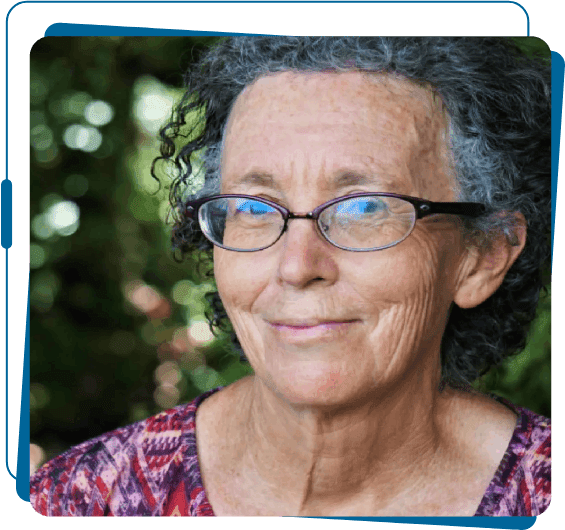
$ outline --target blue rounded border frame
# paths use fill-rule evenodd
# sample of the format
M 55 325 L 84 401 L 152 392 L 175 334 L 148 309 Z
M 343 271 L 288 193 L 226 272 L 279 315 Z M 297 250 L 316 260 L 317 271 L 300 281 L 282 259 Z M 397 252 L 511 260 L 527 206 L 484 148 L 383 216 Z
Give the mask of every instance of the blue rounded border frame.
M 5 169 L 4 178 L 0 184 L 1 228 L 1 245 L 4 250 L 5 274 L 5 461 L 8 474 L 16 480 L 16 493 L 20 499 L 29 503 L 29 452 L 30 434 L 29 430 L 30 410 L 29 394 L 30 378 L 30 279 L 28 274 L 28 286 L 19 424 L 16 475 L 11 472 L 8 461 L 8 273 L 8 252 L 13 243 L 13 185 L 8 176 L 8 92 L 7 88 L 8 74 L 8 25 L 10 13 L 19 5 L 25 3 L 52 3 L 47 0 L 27 0 L 13 5 L 7 13 L 5 23 L 5 88 L 6 92 L 5 111 Z M 267 35 L 246 33 L 176 30 L 161 28 L 84 24 L 54 23 L 46 29 L 44 36 L 217 36 L 240 35 Z M 551 164 L 552 186 L 552 226 L 551 237 L 552 269 L 554 243 L 560 146 L 565 72 L 565 60 L 559 52 L 552 51 L 552 104 L 551 141 L 552 157 Z M 403 517 L 376 518 L 370 517 L 312 517 L 312 519 L 323 519 L 377 521 L 392 523 L 411 523 L 441 526 L 463 526 L 469 528 L 497 528 L 520 529 L 530 528 L 535 522 L 536 518 L 441 517 L 437 518 Z M 488 0 L 461 0 L 457 1 L 439 0 L 428 2 L 421 0 L 391 0 L 382 3 L 507 3 L 514 4 L 521 8 L 526 18 L 526 35 L 530 36 L 530 16 L 520 2 Z M 115 3 L 110 0 L 84 0 L 80 3 Z M 275 0 L 268 3 L 304 3 L 300 0 Z M 337 0 L 325 1 L 313 0 L 308 3 L 344 3 Z M 381 3 L 368 0 L 357 0 L 357 3 Z M 182 0 L 168 0 L 167 3 L 187 3 Z M 71 0 L 60 0 L 56 3 L 77 3 Z M 266 3 L 259 0 L 249 0 L 245 3 Z M 240 3 L 233 0 L 224 0 L 219 3 Z M 151 0 L 142 0 L 136 3 L 156 3 Z M 134 3 L 132 0 L 121 0 L 120 3 Z

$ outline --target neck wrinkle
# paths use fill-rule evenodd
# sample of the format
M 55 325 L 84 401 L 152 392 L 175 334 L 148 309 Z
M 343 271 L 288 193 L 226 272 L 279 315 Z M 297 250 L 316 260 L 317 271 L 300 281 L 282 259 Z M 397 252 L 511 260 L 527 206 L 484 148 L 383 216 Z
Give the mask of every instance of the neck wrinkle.
M 289 499 L 293 498 L 302 514 L 309 512 L 309 507 L 327 503 L 331 506 L 338 499 L 352 498 L 363 491 L 379 504 L 384 504 L 414 483 L 414 476 L 423 476 L 441 451 L 441 428 L 437 419 L 439 412 L 438 400 L 442 399 L 436 384 L 422 386 L 423 378 L 416 377 L 419 381 L 406 382 L 397 392 L 380 401 L 367 399 L 360 407 L 334 412 L 295 407 L 284 401 L 256 377 L 249 396 L 252 400 L 245 432 L 248 462 L 266 485 L 274 490 L 286 489 Z

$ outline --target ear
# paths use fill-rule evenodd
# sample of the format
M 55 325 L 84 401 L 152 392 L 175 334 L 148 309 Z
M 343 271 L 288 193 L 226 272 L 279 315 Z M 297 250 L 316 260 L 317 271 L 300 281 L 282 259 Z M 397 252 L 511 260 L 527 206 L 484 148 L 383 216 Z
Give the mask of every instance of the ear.
M 485 244 L 468 249 L 467 254 L 462 263 L 458 284 L 455 294 L 454 301 L 460 308 L 470 308 L 475 307 L 489 298 L 500 286 L 507 272 L 523 250 L 526 241 L 527 225 L 524 217 L 521 213 L 517 212 L 512 214 L 514 221 L 511 234 L 500 231 Z

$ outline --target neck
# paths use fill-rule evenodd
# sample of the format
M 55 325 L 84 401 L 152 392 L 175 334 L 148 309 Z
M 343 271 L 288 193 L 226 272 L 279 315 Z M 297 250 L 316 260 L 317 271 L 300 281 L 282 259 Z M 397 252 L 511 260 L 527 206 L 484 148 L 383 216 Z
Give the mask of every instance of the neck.
M 414 482 L 414 477 L 422 478 L 442 449 L 441 429 L 438 420 L 444 407 L 445 396 L 438 391 L 437 379 L 416 375 L 385 391 L 376 391 L 356 401 L 354 406 L 319 407 L 297 406 L 287 401 L 257 378 L 251 379 L 246 393 L 248 406 L 243 429 L 246 450 L 241 464 L 253 472 L 265 488 L 275 491 L 286 491 L 300 513 L 321 512 L 324 505 L 333 506 L 348 499 L 372 497 L 384 505 Z

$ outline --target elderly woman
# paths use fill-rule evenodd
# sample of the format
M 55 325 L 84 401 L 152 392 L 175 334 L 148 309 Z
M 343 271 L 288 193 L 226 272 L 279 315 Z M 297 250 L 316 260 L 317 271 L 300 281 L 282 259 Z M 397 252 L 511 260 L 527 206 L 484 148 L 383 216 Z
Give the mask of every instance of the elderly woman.
M 32 504 L 41 513 L 57 515 L 260 515 L 415 516 L 532 515 L 543 513 L 550 501 L 550 420 L 503 400 L 473 392 L 468 383 L 523 346 L 541 288 L 540 270 L 549 257 L 550 195 L 549 135 L 550 111 L 548 67 L 525 58 L 511 41 L 505 39 L 309 38 L 244 37 L 225 40 L 205 55 L 187 78 L 188 89 L 171 123 L 162 130 L 162 157 L 179 171 L 171 193 L 176 222 L 172 240 L 183 253 L 198 249 L 211 251 L 218 292 L 212 301 L 214 326 L 232 322 L 236 343 L 254 369 L 254 375 L 201 396 L 193 402 L 82 444 L 44 466 L 31 480 Z M 204 185 L 195 161 L 203 148 Z

